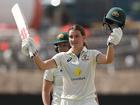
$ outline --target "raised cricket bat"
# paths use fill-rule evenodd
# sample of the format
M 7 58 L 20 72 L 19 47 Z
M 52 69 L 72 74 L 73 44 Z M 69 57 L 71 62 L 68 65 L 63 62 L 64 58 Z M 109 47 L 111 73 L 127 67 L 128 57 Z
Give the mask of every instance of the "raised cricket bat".
M 14 17 L 18 30 L 20 34 L 21 39 L 23 40 L 29 37 L 29 32 L 27 28 L 26 21 L 25 23 L 25 18 L 24 18 L 22 13 L 18 4 L 17 3 L 12 7 L 11 11 Z
M 15 4 L 12 8 L 11 10 L 15 20 L 18 30 L 20 34 L 21 40 L 23 40 L 29 37 L 29 31 L 28 31 L 26 23 L 22 13 L 18 4 Z M 32 51 L 29 51 L 29 52 L 30 57 L 34 56 L 33 55 Z

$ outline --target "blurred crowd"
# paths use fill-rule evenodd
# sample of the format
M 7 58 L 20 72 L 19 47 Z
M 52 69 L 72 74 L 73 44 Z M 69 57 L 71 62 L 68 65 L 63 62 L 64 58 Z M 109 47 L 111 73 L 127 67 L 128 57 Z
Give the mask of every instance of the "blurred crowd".
M 113 63 L 107 66 L 99 65 L 98 66 L 99 69 L 115 70 L 118 69 L 134 69 L 136 70 L 140 68 L 140 24 L 140 1 L 134 0 L 122 0 L 118 0 L 118 3 L 114 0 L 105 0 L 107 1 L 101 0 L 80 0 L 80 2 L 77 1 L 79 0 L 71 0 L 74 2 L 63 3 L 59 6 L 55 7 L 51 5 L 46 4 L 42 4 L 43 17 L 40 25 L 39 29 L 35 30 L 31 29 L 30 31 L 33 38 L 36 44 L 40 54 L 42 58 L 46 59 L 52 56 L 56 53 L 54 50 L 53 45 L 53 41 L 56 35 L 61 32 L 66 32 L 70 26 L 74 23 L 77 23 L 83 26 L 84 26 L 85 30 L 87 34 L 87 43 L 89 48 L 93 48 L 98 49 L 104 52 L 106 47 L 106 42 L 108 35 L 106 34 L 106 30 L 104 29 L 102 24 L 102 20 L 106 11 L 112 7 L 113 6 L 117 6 L 121 7 L 125 10 L 127 14 L 127 18 L 126 23 L 124 30 L 124 35 L 120 45 L 116 47 L 116 50 L 115 59 Z M 0 37 L 0 72 L 10 71 L 23 70 L 32 69 L 32 70 L 36 69 L 32 60 L 25 56 L 21 53 L 21 40 L 16 30 L 9 30 L 9 32 L 8 33 L 6 29 Z M 96 3 L 98 5 L 93 5 Z

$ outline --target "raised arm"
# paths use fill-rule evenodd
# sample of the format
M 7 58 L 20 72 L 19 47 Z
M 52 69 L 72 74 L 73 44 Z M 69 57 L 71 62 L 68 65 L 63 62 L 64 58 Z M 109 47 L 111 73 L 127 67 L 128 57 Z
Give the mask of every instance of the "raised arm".
M 114 46 L 119 44 L 122 37 L 122 33 L 123 35 L 122 30 L 121 28 L 114 28 L 112 33 L 111 34 L 108 38 L 107 43 L 107 49 L 106 54 L 102 54 L 102 53 L 97 56 L 97 63 L 102 64 L 107 64 L 112 63 L 114 56 L 114 51 L 115 53 L 114 48 Z
M 22 51 L 24 55 L 29 56 L 33 59 L 35 63 L 40 70 L 46 70 L 47 69 L 48 70 L 52 68 L 56 68 L 57 66 L 55 62 L 55 60 L 51 59 L 45 60 L 47 61 L 42 61 L 37 52 L 33 39 L 30 37 L 22 41 Z
M 49 59 L 45 61 L 42 61 L 38 54 L 37 53 L 34 57 L 33 55 L 33 59 L 35 63 L 38 67 L 40 70 L 47 70 L 45 69 L 49 70 L 48 69 L 56 68 L 57 67 L 56 63 L 54 59 Z
M 102 54 L 102 53 L 97 56 L 97 63 L 102 64 L 107 64 L 112 63 L 114 56 L 114 49 L 113 45 L 109 45 L 107 48 L 106 54 Z

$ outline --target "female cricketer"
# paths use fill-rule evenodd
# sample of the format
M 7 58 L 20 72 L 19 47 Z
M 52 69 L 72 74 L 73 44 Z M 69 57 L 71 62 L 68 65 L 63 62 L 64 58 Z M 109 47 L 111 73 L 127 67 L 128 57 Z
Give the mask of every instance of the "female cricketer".
M 118 45 L 121 39 L 122 35 L 122 31 L 120 27 L 116 28 L 113 29 L 113 31 L 109 37 L 107 41 L 107 50 L 106 54 L 101 53 L 100 51 L 94 50 L 90 50 L 85 47 L 85 43 L 86 37 L 84 30 L 82 26 L 76 24 L 71 27 L 68 32 L 69 36 L 69 41 L 71 48 L 66 52 L 62 52 L 55 55 L 52 58 L 45 61 L 42 61 L 39 56 L 35 49 L 34 43 L 33 42 L 31 38 L 24 42 L 23 43 L 22 50 L 27 54 L 32 53 L 34 54 L 33 59 L 36 64 L 41 70 L 45 70 L 47 69 L 49 70 L 53 68 L 62 67 L 63 71 L 63 89 L 61 97 L 61 104 L 59 105 L 97 105 L 97 103 L 95 99 L 96 95 L 95 96 L 96 91 L 94 81 L 96 65 L 97 63 L 102 64 L 108 64 L 112 62 L 114 57 L 114 45 Z
M 46 105 L 60 105 L 61 96 L 63 83 L 62 81 L 62 77 L 63 71 L 61 67 L 59 67 L 51 70 L 47 70 L 44 72 L 44 76 L 42 90 L 42 94 L 43 104 Z M 58 53 L 61 52 L 65 52 L 69 50 L 70 48 L 68 37 L 68 33 L 64 32 L 59 34 L 58 34 L 55 41 L 54 42 L 55 51 Z
M 106 15 L 105 20 L 105 24 L 110 27 L 111 32 L 107 40 L 107 50 L 105 54 L 101 53 L 100 51 L 93 49 L 88 49 L 87 50 L 85 41 L 86 39 L 86 35 L 84 30 L 83 27 L 77 24 L 73 25 L 68 31 L 69 38 L 69 42 L 71 47 L 67 52 L 62 52 L 55 55 L 50 59 L 48 59 L 44 61 L 42 61 L 37 52 L 33 41 L 29 36 L 29 38 L 22 41 L 22 50 L 24 54 L 28 55 L 33 54 L 33 59 L 37 66 L 42 70 L 50 70 L 53 68 L 62 67 L 63 73 L 63 88 L 61 98 L 61 104 L 59 105 L 97 105 L 96 98 L 95 100 L 96 95 L 96 91 L 94 82 L 95 74 L 96 64 L 108 64 L 112 62 L 114 57 L 114 46 L 119 44 L 121 40 L 123 34 L 121 25 L 122 26 L 123 26 L 125 21 L 125 16 L 123 11 L 119 8 L 114 8 Z M 115 24 L 115 27 L 111 28 L 111 24 L 112 25 Z

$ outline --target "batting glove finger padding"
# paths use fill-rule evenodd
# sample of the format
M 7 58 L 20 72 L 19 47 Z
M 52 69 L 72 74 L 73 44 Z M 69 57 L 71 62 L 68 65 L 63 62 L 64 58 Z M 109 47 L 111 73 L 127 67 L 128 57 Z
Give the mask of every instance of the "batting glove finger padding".
M 32 57 L 33 55 L 37 50 L 36 50 L 34 42 L 32 38 L 31 37 L 27 37 L 29 38 L 23 40 L 22 43 L 22 52 L 24 55 Z
M 120 43 L 123 33 L 121 28 L 120 27 L 118 28 L 114 28 L 112 33 L 110 35 L 107 40 L 107 45 L 109 45 L 109 43 L 116 45 L 118 45 Z

